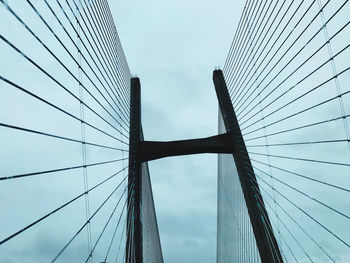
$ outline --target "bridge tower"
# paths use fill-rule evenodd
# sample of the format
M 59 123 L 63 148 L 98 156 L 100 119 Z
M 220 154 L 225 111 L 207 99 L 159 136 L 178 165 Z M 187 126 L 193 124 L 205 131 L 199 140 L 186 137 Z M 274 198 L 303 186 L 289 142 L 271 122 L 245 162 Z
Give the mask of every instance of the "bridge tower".
M 271 225 L 249 157 L 233 107 L 229 95 L 223 74 L 221 70 L 215 70 L 213 74 L 213 80 L 220 108 L 226 129 L 226 133 L 209 137 L 196 139 L 165 142 L 147 141 L 143 140 L 141 120 L 141 115 L 140 80 L 137 78 L 131 78 L 130 119 L 129 158 L 128 199 L 127 224 L 126 263 L 143 263 L 143 244 L 142 231 L 143 227 L 142 216 L 142 186 L 143 178 L 141 166 L 143 162 L 171 156 L 205 153 L 221 153 L 232 154 L 236 165 L 240 182 L 261 260 L 262 263 L 283 262 L 283 260 L 275 236 L 271 227 L 266 227 Z

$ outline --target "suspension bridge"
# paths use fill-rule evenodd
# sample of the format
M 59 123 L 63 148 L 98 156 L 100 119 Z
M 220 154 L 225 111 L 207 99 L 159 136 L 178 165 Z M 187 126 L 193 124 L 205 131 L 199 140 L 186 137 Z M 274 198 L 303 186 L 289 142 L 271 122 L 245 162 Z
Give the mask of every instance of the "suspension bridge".
M 283 0 L 246 0 L 237 25 L 223 68 L 210 72 L 218 106 L 218 133 L 209 137 L 160 141 L 149 140 L 142 124 L 142 79 L 132 75 L 114 21 L 114 16 L 107 0 L 0 0 L 0 149 L 1 163 L 0 186 L 0 262 L 109 262 L 162 263 L 167 256 L 162 249 L 162 231 L 157 222 L 157 203 L 153 195 L 149 162 L 166 157 L 206 153 L 217 154 L 217 205 L 216 262 L 350 262 L 350 137 L 349 126 L 350 88 L 350 5 L 348 0 L 309 0 L 305 1 Z

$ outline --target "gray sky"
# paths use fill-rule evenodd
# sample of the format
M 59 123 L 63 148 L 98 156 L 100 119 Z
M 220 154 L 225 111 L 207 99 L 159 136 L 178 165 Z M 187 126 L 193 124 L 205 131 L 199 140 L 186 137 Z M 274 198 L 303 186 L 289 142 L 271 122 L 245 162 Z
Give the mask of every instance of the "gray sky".
M 243 7 L 244 1 L 136 1 L 111 1 L 110 3 L 131 71 L 140 77 L 142 89 L 142 118 L 145 138 L 151 140 L 171 140 L 209 136 L 217 133 L 217 102 L 212 80 L 212 72 L 215 66 L 223 65 L 237 24 Z M 164 262 L 214 262 L 216 255 L 216 219 L 217 157 L 213 155 L 200 155 L 198 156 L 174 157 L 150 162 L 150 169 L 164 258 Z

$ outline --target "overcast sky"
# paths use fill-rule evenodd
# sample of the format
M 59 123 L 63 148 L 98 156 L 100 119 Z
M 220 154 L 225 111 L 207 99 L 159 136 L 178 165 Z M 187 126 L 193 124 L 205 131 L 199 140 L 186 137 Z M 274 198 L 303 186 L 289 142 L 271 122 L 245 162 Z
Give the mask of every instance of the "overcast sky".
M 214 67 L 223 65 L 245 1 L 160 1 L 109 1 L 131 71 L 140 77 L 142 92 L 142 120 L 145 138 L 149 140 L 173 140 L 209 136 L 217 134 L 218 116 L 218 105 L 212 79 Z M 199 155 L 197 156 L 175 157 L 150 162 L 150 170 L 164 258 L 164 262 L 214 262 L 216 258 L 216 223 L 217 159 L 216 155 Z

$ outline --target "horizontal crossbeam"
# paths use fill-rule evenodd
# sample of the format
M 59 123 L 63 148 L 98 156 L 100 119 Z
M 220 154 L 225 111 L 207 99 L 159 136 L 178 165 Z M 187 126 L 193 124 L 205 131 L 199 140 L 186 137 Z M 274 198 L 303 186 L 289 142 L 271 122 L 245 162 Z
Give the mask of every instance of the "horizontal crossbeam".
M 162 142 L 156 141 L 140 141 L 138 145 L 138 151 L 139 157 L 141 162 L 145 162 L 166 157 L 184 155 L 206 153 L 233 153 L 233 141 L 232 136 L 228 133 L 218 135 L 209 137 L 196 139 L 182 140 Z

